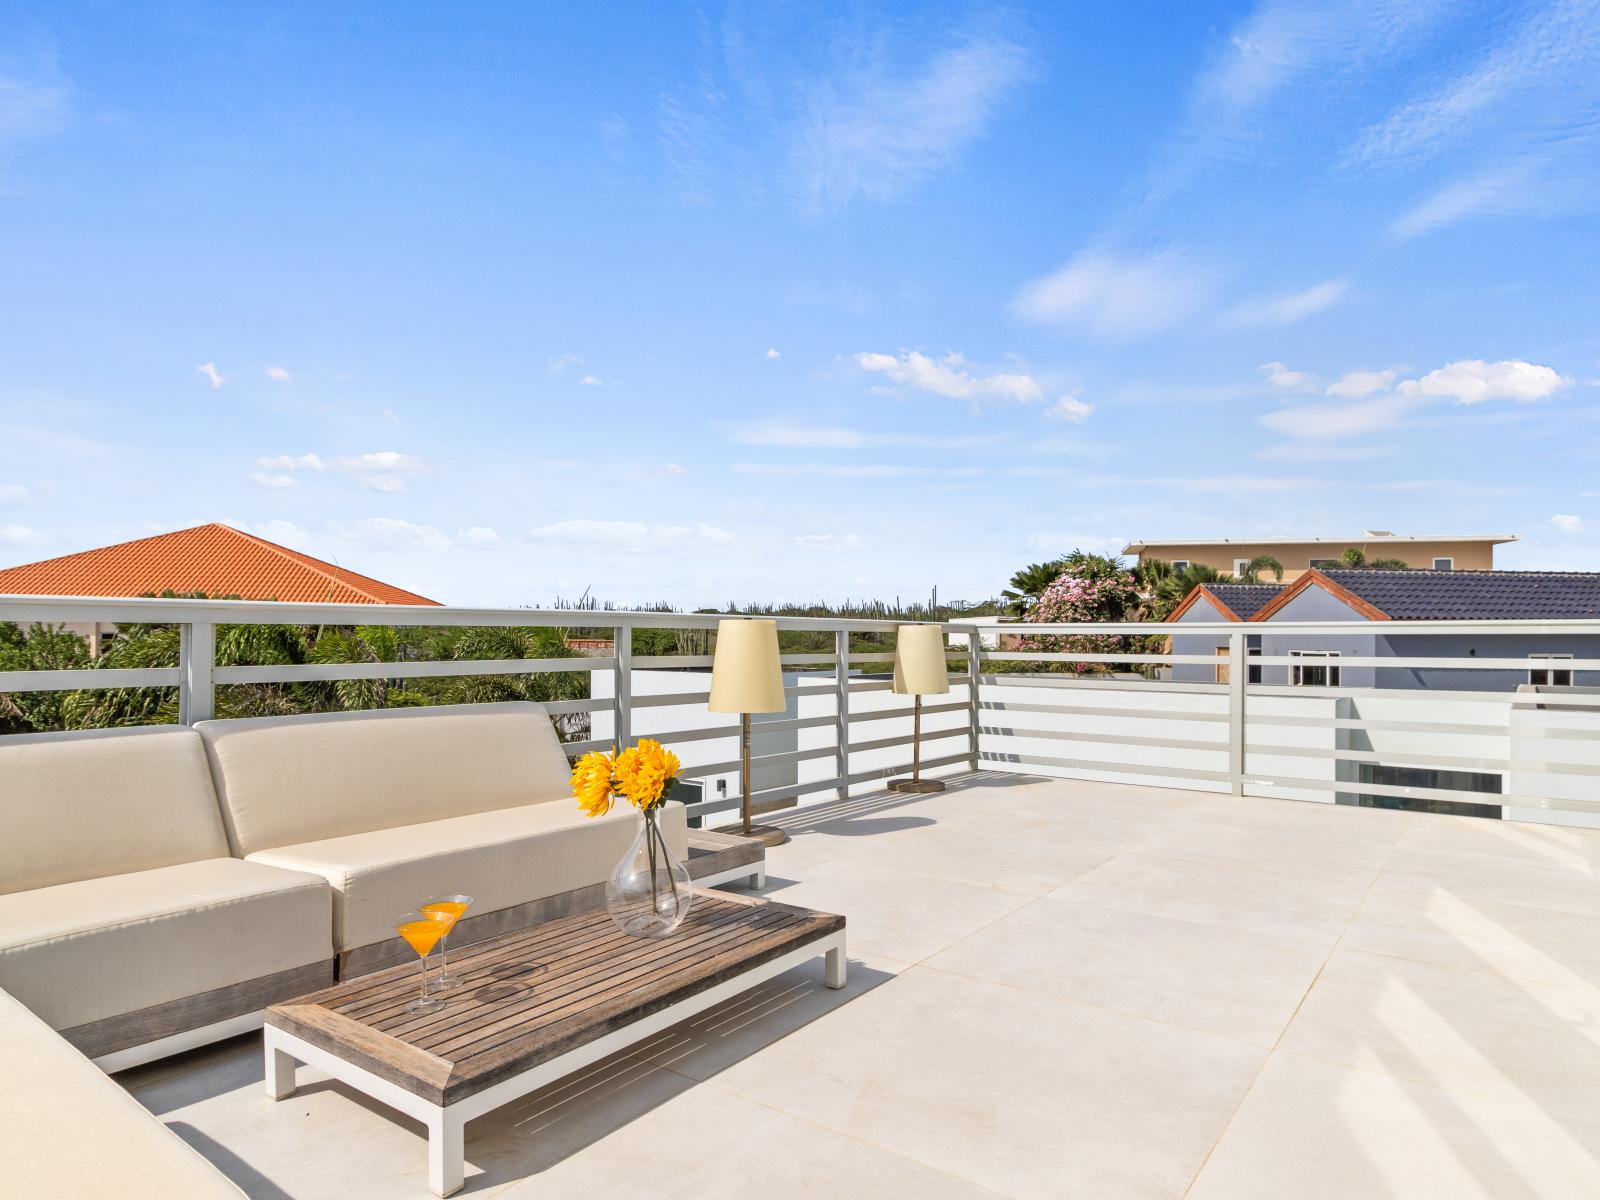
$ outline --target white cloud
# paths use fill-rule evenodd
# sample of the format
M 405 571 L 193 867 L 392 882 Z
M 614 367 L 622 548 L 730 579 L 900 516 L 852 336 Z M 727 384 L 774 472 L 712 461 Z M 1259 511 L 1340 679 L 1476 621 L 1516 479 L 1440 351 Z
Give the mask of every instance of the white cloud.
M 1580 532 L 1585 528 L 1586 524 L 1582 518 L 1573 514 L 1558 513 L 1550 516 L 1550 523 L 1557 528 L 1564 532 L 1573 533 Z
M 708 546 L 728 545 L 738 540 L 732 532 L 703 523 L 692 525 L 651 525 L 640 522 L 573 519 L 535 527 L 527 535 L 532 541 L 592 546 L 597 545 L 634 552 L 662 552 L 687 545 Z
M 291 378 L 290 372 L 285 368 L 281 366 L 269 366 L 264 369 L 264 374 L 266 378 L 274 382 L 285 383 L 290 382 Z
M 769 360 L 777 360 L 781 358 L 780 352 L 775 348 L 769 348 L 766 352 L 765 357 Z
M 334 531 L 349 540 L 387 550 L 440 552 L 449 549 L 452 544 L 449 537 L 433 525 L 415 523 L 395 518 L 371 517 L 360 521 L 332 525 Z
M 586 374 L 579 381 L 581 386 L 599 387 L 604 386 L 602 380 L 593 375 Z
M 776 463 L 735 463 L 733 472 L 744 475 L 774 477 L 869 478 L 896 478 L 942 474 L 958 474 L 957 470 L 942 470 L 921 465 L 889 464 Z
M 1491 363 L 1484 360 L 1463 360 L 1448 364 L 1425 375 L 1420 380 L 1403 382 L 1399 388 L 1404 394 L 1453 399 L 1457 404 L 1470 405 L 1493 400 L 1508 400 L 1525 404 L 1546 398 L 1569 385 L 1570 381 L 1551 368 L 1519 360 L 1505 360 Z
M 792 172 L 803 206 L 814 212 L 841 210 L 855 200 L 886 201 L 900 195 L 951 163 L 983 134 L 1003 98 L 1030 74 L 1030 56 L 1021 46 L 1005 40 L 979 38 L 937 54 L 919 70 L 898 80 L 876 62 L 834 74 L 811 87 L 792 157 Z M 859 42 L 851 55 L 860 62 Z
M 464 547 L 475 549 L 484 549 L 496 547 L 504 544 L 501 536 L 493 527 L 475 526 L 460 530 L 456 536 L 457 543 Z
M 1174 325 L 1191 315 L 1215 290 L 1217 274 L 1173 249 L 1138 258 L 1119 258 L 1103 253 L 1085 251 L 1050 275 L 1022 286 L 1012 304 L 1013 313 L 1030 322 L 1084 330 L 1102 338 L 1131 339 L 1155 333 Z
M 1094 412 L 1094 406 L 1069 395 L 1063 395 L 1055 403 L 1045 410 L 1044 416 L 1048 419 L 1070 422 L 1083 422 Z
M 1296 405 L 1260 416 L 1261 425 L 1290 437 L 1308 439 L 1350 437 L 1391 428 L 1406 417 L 1442 401 L 1452 401 L 1461 406 L 1499 400 L 1528 403 L 1544 399 L 1571 383 L 1552 368 L 1519 360 L 1498 361 L 1464 360 L 1448 364 L 1416 379 L 1399 379 L 1399 368 L 1349 372 L 1325 390 L 1332 400 Z
M 814 552 L 828 552 L 835 553 L 860 550 L 864 548 L 864 542 L 854 533 L 840 535 L 829 533 L 799 535 L 793 539 L 794 545 L 803 550 Z
M 1040 400 L 1044 394 L 1038 382 L 1029 375 L 1021 373 L 1001 372 L 985 375 L 974 372 L 961 354 L 952 352 L 937 360 L 916 351 L 903 351 L 898 355 L 870 352 L 856 354 L 853 359 L 862 370 L 881 375 L 899 386 L 978 404 L 990 400 L 1030 403 Z
M 1376 371 L 1359 370 L 1348 372 L 1326 388 L 1326 395 L 1348 398 L 1361 398 L 1390 389 L 1400 374 L 1398 367 Z
M 414 456 L 390 450 L 326 459 L 314 453 L 298 455 L 282 455 L 259 458 L 256 465 L 271 471 L 332 471 L 352 476 L 366 489 L 384 492 L 398 492 L 404 490 L 407 478 L 425 473 L 430 469 L 424 461 Z
M 26 504 L 31 498 L 31 493 L 25 485 L 17 484 L 0 484 L 0 505 Z
M 1285 391 L 1306 391 L 1313 390 L 1315 386 L 1315 379 L 1307 373 L 1293 370 L 1283 363 L 1275 361 L 1263 364 L 1258 368 L 1272 387 Z
M 25 79 L 16 74 L 0 73 L 0 151 L 25 142 L 41 140 L 60 132 L 67 127 L 69 112 L 69 89 L 64 81 L 45 82 Z M 52 63 L 39 63 L 40 74 L 55 75 Z
M 852 450 L 875 448 L 963 448 L 992 443 L 998 440 L 994 435 L 933 435 L 895 432 L 883 433 L 850 428 L 772 424 L 759 424 L 735 428 L 729 434 L 729 440 L 738 444 L 795 448 Z
M 258 466 L 273 470 L 323 470 L 326 464 L 319 456 L 312 452 L 298 456 L 282 455 L 258 458 L 257 462 Z
M 0 525 L 0 545 L 19 547 L 27 547 L 45 544 L 48 540 L 44 534 L 30 527 L 17 524 Z
M 1297 322 L 1337 303 L 1348 293 L 1349 285 L 1347 280 L 1335 279 L 1322 282 L 1301 291 L 1267 297 L 1259 297 L 1242 302 L 1223 315 L 1222 322 L 1225 326 L 1244 327 L 1269 325 L 1280 326 Z
M 272 474 L 264 472 L 254 472 L 250 474 L 249 479 L 258 486 L 269 489 L 288 489 L 296 486 L 296 481 L 292 475 Z
M 195 370 L 207 379 L 213 389 L 220 389 L 226 381 L 226 377 L 220 374 L 212 361 L 196 366 Z
M 552 374 L 561 374 L 570 368 L 582 365 L 584 361 L 582 357 L 573 353 L 566 353 L 547 361 L 547 370 Z
M 1376 432 L 1393 426 L 1409 409 L 1407 402 L 1394 396 L 1386 396 L 1375 399 L 1346 403 L 1310 403 L 1281 409 L 1262 415 L 1260 423 L 1273 431 L 1295 438 L 1337 438 Z

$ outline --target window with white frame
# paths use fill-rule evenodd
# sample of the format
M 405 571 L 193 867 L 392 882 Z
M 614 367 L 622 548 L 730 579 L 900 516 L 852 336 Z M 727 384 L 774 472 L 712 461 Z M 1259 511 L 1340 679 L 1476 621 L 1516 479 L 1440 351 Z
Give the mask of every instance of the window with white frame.
M 1433 559 L 1433 569 L 1437 571 L 1450 571 L 1454 570 L 1454 561 L 1452 557 L 1438 557 Z
M 1321 570 L 1336 569 L 1342 565 L 1340 559 L 1326 558 L 1313 558 L 1308 560 L 1309 568 Z
M 1341 672 L 1338 663 L 1340 651 L 1312 651 L 1290 650 L 1289 657 L 1299 660 L 1290 666 L 1290 684 L 1296 686 L 1340 686 Z
M 1171 565 L 1175 571 L 1182 571 L 1186 569 L 1190 566 L 1190 561 L 1181 559 L 1173 559 Z
M 1233 573 L 1235 576 L 1242 577 L 1248 572 L 1251 560 L 1239 558 L 1234 560 Z
M 1529 667 L 1528 682 L 1533 685 L 1544 686 L 1573 686 L 1573 670 L 1569 667 L 1556 667 L 1555 663 L 1563 661 L 1570 662 L 1574 656 L 1568 653 L 1529 654 L 1530 663 L 1542 663 L 1547 665 Z

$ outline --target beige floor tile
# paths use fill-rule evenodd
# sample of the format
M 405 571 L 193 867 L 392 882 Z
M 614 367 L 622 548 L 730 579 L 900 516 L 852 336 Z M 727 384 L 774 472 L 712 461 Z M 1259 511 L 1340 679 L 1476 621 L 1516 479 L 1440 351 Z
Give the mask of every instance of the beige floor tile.
M 854 1200 L 867 1196 L 916 1200 L 979 1200 L 999 1193 L 723 1091 L 700 1088 L 672 1099 L 538 1175 L 501 1193 L 505 1200 L 572 1200 L 577 1197 L 637 1197 L 641 1200 L 749 1200 L 752 1196 L 786 1200 Z
M 1076 838 L 1042 838 L 1030 830 L 985 823 L 958 826 L 940 825 L 912 832 L 873 852 L 873 866 L 1038 895 L 1060 886 L 1123 852 L 1117 845 Z
M 1223 925 L 1252 933 L 1327 946 L 1335 943 L 1364 893 L 1364 885 L 1263 869 L 1240 863 L 1207 861 L 1131 851 L 1074 880 L 1050 895 L 1094 901 L 1114 909 Z
M 713 1079 L 710 1083 L 1016 1197 L 1174 1197 L 1180 1195 L 1264 1059 L 1265 1051 L 1243 1043 L 915 966 L 889 984 Z
M 930 967 L 1091 1004 L 1192 1029 L 1225 1035 L 1272 1047 L 1306 992 L 1328 953 L 1325 946 L 1268 938 L 1220 924 L 1202 924 L 1105 908 L 1096 901 L 1049 898 L 1008 915 L 970 938 L 926 960 Z
M 1387 888 L 1369 893 L 1347 930 L 1340 945 L 1349 948 L 1549 983 L 1600 986 L 1600 936 L 1594 916 L 1461 896 L 1438 888 Z
M 799 1029 L 838 1010 L 866 992 L 889 982 L 909 965 L 892 959 L 852 951 L 848 956 L 847 983 L 843 989 L 828 989 L 823 982 L 823 960 L 819 957 L 664 1032 L 651 1042 L 650 1057 L 679 1073 L 702 1080 L 762 1050 Z
M 1392 852 L 1388 842 L 1339 838 L 1340 829 L 1260 828 L 1211 821 L 1209 811 L 1167 828 L 1139 847 L 1144 852 L 1178 857 L 1240 863 L 1304 876 L 1370 885 Z
M 1563 869 L 1600 873 L 1600 831 L 1525 822 L 1485 820 L 1461 817 L 1425 816 L 1406 833 L 1399 845 L 1408 849 L 1467 852 L 1505 857 Z
M 1523 1099 L 1550 1113 L 1594 1114 L 1600 1111 L 1600 989 L 1506 980 L 1484 973 L 1341 949 L 1333 954 L 1280 1043 L 1283 1049 L 1343 1065 L 1377 1071 L 1457 1091 Z
M 1255 797 L 1226 797 L 1196 817 L 1212 824 L 1227 824 L 1246 829 L 1266 831 L 1272 830 L 1338 840 L 1393 845 L 1400 841 L 1418 818 L 1415 813 L 1318 802 Z
M 1392 854 L 1374 885 L 1374 891 L 1384 894 L 1396 891 L 1438 890 L 1470 900 L 1485 900 L 1600 916 L 1600 882 L 1581 869 L 1490 854 L 1400 847 Z
M 859 856 L 824 864 L 806 873 L 801 883 L 767 890 L 770 897 L 785 903 L 843 914 L 847 917 L 847 943 L 853 951 L 879 955 L 905 962 L 916 962 L 970 934 L 1033 899 L 1025 894 L 881 868 Z
M 1188 1194 L 1188 1200 L 1589 1200 L 1600 1193 L 1600 1124 L 1552 1116 L 1534 1104 L 1454 1094 L 1419 1083 L 1332 1065 L 1281 1052 L 1274 1054 Z

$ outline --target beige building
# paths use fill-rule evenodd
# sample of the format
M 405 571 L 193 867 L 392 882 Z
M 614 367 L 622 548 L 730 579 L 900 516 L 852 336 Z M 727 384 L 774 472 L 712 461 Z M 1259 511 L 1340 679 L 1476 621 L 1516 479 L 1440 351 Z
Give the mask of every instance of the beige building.
M 1339 567 L 1345 550 L 1359 548 L 1369 561 L 1379 559 L 1398 560 L 1415 569 L 1454 570 L 1492 570 L 1494 546 L 1520 540 L 1518 535 L 1401 535 L 1386 531 L 1369 530 L 1354 538 L 1261 538 L 1249 539 L 1132 541 L 1123 548 L 1123 555 L 1136 555 L 1140 562 L 1160 558 L 1180 567 L 1199 563 L 1238 576 L 1252 559 L 1268 554 L 1283 565 L 1283 582 L 1291 582 L 1312 567 Z

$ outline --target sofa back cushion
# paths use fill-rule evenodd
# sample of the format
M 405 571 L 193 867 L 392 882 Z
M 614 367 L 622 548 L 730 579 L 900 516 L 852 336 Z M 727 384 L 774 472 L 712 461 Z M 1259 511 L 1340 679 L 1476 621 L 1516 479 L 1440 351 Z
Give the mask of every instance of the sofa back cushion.
M 273 848 L 571 797 L 569 765 L 544 707 L 533 703 L 501 703 L 214 721 L 195 726 L 204 739 L 233 852 L 242 856 Z
M 230 855 L 201 738 L 190 728 L 150 727 L 0 737 L 0 895 Z

